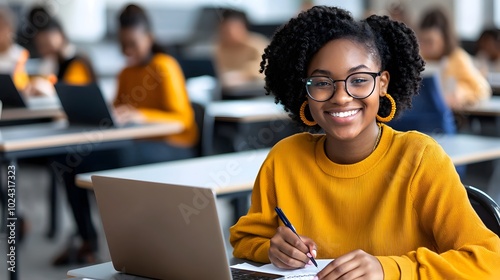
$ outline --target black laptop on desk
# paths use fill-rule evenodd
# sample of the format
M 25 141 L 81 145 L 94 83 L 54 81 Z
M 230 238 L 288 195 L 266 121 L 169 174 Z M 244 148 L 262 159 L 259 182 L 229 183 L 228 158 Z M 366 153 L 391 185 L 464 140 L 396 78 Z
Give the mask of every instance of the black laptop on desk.
M 0 99 L 2 102 L 4 108 L 26 108 L 26 103 L 23 97 L 19 92 L 15 86 L 11 77 L 9 74 L 0 74 Z
M 113 118 L 113 114 L 108 106 L 100 89 L 96 84 L 91 84 L 82 86 L 70 85 L 62 83 L 54 85 L 61 104 L 67 116 L 68 121 L 71 125 L 95 127 L 103 128 L 120 127 Z

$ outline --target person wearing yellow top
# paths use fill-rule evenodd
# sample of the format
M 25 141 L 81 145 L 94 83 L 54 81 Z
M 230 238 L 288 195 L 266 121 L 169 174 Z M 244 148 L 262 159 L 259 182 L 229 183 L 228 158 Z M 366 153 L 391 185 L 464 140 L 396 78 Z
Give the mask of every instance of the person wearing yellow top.
M 138 141 L 136 147 L 139 157 L 152 158 L 149 160 L 145 159 L 140 161 L 160 161 L 192 157 L 192 147 L 197 143 L 198 133 L 192 108 L 187 93 L 184 76 L 180 67 L 176 60 L 167 54 L 155 43 L 150 24 L 145 12 L 141 7 L 134 5 L 128 5 L 119 16 L 120 29 L 119 35 L 123 53 L 127 58 L 129 66 L 122 71 L 118 78 L 118 92 L 114 102 L 115 110 L 119 122 L 125 123 L 130 122 L 159 122 L 178 121 L 183 124 L 184 130 L 178 134 L 166 136 L 161 139 L 153 139 L 145 141 Z
M 488 82 L 479 69 L 475 66 L 471 57 L 466 51 L 459 47 L 457 39 L 450 20 L 446 13 L 440 9 L 431 9 L 424 14 L 419 26 L 419 37 L 422 55 L 428 64 L 434 66 L 435 70 L 440 76 L 441 85 L 445 100 L 451 109 L 460 109 L 468 106 L 472 106 L 482 101 L 490 98 L 492 91 Z
M 406 25 L 381 16 L 373 15 L 361 21 L 355 21 L 350 13 L 339 8 L 318 6 L 297 15 L 277 32 L 264 54 L 262 71 L 266 74 L 266 87 L 302 127 L 311 131 L 286 138 L 273 147 L 261 168 L 254 185 L 250 210 L 229 230 L 234 257 L 265 263 L 270 262 L 282 269 L 296 269 L 312 264 L 309 257 L 335 259 L 316 275 L 315 279 L 494 279 L 500 275 L 500 239 L 484 225 L 470 204 L 463 186 L 450 159 L 439 145 L 429 136 L 415 132 L 397 132 L 385 124 L 410 106 L 412 97 L 418 90 L 424 65 L 415 35 Z M 282 224 L 274 211 L 275 207 L 281 207 L 296 228 L 300 238 Z
M 16 28 L 14 16 L 12 11 L 6 7 L 0 7 L 0 73 L 5 74 L 11 74 L 14 83 L 19 91 L 23 91 L 27 86 L 29 82 L 29 78 L 25 68 L 25 65 L 29 57 L 29 52 L 25 49 L 17 44 L 14 43 L 14 36 Z
M 32 80 L 33 88 L 31 95 L 48 95 L 55 92 L 47 90 L 46 82 L 54 83 L 59 82 L 74 85 L 84 85 L 96 82 L 96 78 L 94 70 L 90 61 L 85 55 L 77 51 L 76 47 L 70 43 L 59 21 L 53 17 L 43 8 L 37 7 L 30 12 L 29 17 L 31 23 L 37 31 L 34 37 L 35 46 L 42 59 L 37 77 Z
M 178 121 L 184 125 L 184 130 L 178 134 L 157 139 L 138 140 L 123 148 L 102 152 L 94 152 L 83 159 L 83 163 L 76 167 L 71 172 L 63 173 L 68 199 L 77 225 L 79 237 L 84 241 L 79 248 L 67 248 L 53 260 L 54 265 L 65 265 L 74 261 L 81 263 L 95 263 L 98 246 L 98 235 L 91 218 L 91 212 L 87 190 L 75 186 L 75 174 L 99 170 L 164 161 L 189 158 L 195 156 L 194 146 L 198 139 L 198 134 L 193 111 L 189 102 L 182 72 L 176 61 L 171 57 L 163 53 L 158 45 L 154 41 L 150 25 L 144 10 L 136 5 L 129 5 L 124 8 L 119 17 L 120 28 L 119 33 L 122 50 L 128 61 L 129 66 L 122 71 L 118 78 L 118 92 L 114 101 L 114 109 L 117 122 L 124 124 L 129 123 L 158 122 Z

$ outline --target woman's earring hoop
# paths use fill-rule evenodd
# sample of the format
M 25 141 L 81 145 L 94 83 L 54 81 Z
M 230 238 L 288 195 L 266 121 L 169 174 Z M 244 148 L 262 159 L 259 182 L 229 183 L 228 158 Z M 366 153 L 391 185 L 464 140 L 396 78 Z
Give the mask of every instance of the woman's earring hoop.
M 396 111 L 396 103 L 392 96 L 389 94 L 387 93 L 383 96 L 390 100 L 391 106 L 391 110 L 388 116 L 384 117 L 382 117 L 378 115 L 376 117 L 377 121 L 385 123 L 389 122 L 394 118 Z
M 300 108 L 300 118 L 304 124 L 306 124 L 308 126 L 313 126 L 317 125 L 317 122 L 313 120 L 314 121 L 311 121 L 306 118 L 305 111 L 307 104 L 308 106 L 308 102 L 307 100 L 303 102 Z

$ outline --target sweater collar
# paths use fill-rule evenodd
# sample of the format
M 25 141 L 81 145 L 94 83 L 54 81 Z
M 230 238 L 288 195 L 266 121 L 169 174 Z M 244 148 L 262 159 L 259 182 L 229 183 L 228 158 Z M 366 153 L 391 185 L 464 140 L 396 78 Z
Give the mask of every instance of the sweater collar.
M 355 178 L 364 175 L 377 166 L 377 165 L 382 159 L 388 151 L 392 141 L 394 133 L 394 130 L 388 126 L 382 124 L 382 133 L 379 144 L 376 148 L 368 157 L 361 161 L 353 164 L 337 164 L 329 159 L 326 154 L 324 148 L 326 136 L 321 137 L 316 143 L 315 154 L 316 162 L 322 171 L 331 176 L 341 178 Z

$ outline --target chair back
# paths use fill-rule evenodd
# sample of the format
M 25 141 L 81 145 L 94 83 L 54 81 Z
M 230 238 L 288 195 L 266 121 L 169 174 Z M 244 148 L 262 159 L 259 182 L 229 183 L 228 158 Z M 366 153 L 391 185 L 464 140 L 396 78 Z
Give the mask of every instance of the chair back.
M 465 186 L 470 202 L 472 206 L 485 225 L 493 232 L 500 236 L 500 208 L 496 202 L 492 198 L 482 191 L 474 187 L 470 186 Z
M 400 131 L 416 130 L 425 133 L 434 133 L 455 134 L 456 132 L 455 120 L 452 112 L 445 102 L 441 90 L 438 77 L 434 75 L 423 78 L 419 93 L 419 94 L 412 97 L 412 108 L 404 112 L 396 119 L 388 123 L 388 125 Z

